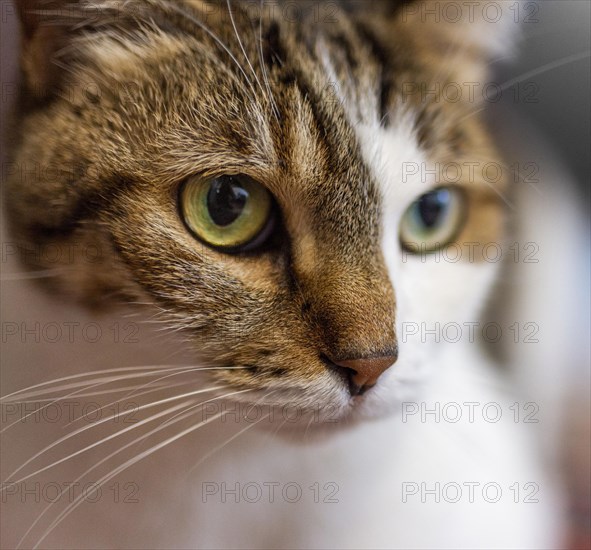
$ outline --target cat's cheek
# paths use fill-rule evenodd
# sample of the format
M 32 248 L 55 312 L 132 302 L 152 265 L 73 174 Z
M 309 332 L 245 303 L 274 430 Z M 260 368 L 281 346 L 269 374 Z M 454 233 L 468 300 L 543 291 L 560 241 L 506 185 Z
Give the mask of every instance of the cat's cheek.
M 412 330 L 410 323 L 434 323 L 469 322 L 477 318 L 493 285 L 499 264 L 491 262 L 473 262 L 462 259 L 457 260 L 438 255 L 409 256 L 399 267 L 395 284 L 398 298 L 398 322 L 408 335 Z

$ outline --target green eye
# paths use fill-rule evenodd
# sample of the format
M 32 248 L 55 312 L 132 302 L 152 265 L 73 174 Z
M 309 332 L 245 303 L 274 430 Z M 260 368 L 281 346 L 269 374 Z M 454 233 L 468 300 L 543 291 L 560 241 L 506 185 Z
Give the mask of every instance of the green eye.
M 463 194 L 458 189 L 450 188 L 439 188 L 423 195 L 408 208 L 403 217 L 400 228 L 400 240 L 403 247 L 407 250 L 414 253 L 435 251 L 448 245 L 455 239 L 462 228 L 465 220 L 465 203 Z
M 215 178 L 206 178 L 194 177 L 189 179 L 180 190 L 180 211 L 187 226 L 197 238 L 213 247 L 229 252 L 235 252 L 251 250 L 263 244 L 270 235 L 274 224 L 273 200 L 269 192 L 260 184 L 246 176 L 225 175 Z

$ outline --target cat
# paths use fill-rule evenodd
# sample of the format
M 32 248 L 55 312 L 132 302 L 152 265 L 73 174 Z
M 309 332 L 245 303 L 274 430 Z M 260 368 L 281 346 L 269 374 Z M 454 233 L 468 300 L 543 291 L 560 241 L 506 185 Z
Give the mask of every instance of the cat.
M 22 25 L 22 90 L 11 140 L 11 170 L 3 186 L 10 232 L 34 278 L 38 273 L 46 291 L 98 315 L 119 315 L 122 306 L 179 334 L 191 368 L 175 366 L 126 371 L 120 357 L 112 366 L 121 368 L 119 382 L 168 377 L 182 388 L 158 397 L 165 410 L 147 408 L 153 416 L 124 427 L 128 433 L 148 424 L 156 437 L 93 478 L 103 488 L 133 465 L 142 497 L 132 511 L 102 502 L 94 508 L 76 496 L 59 509 L 50 506 L 37 526 L 34 515 L 11 542 L 66 547 L 289 548 L 543 548 L 559 544 L 558 499 L 538 460 L 525 425 L 515 421 L 515 401 L 499 369 L 474 337 L 501 264 L 487 260 L 490 242 L 504 247 L 509 219 L 504 197 L 511 189 L 505 169 L 492 184 L 484 168 L 505 166 L 480 112 L 490 60 L 511 53 L 516 32 L 513 13 L 500 3 L 501 18 L 493 21 L 479 3 L 449 16 L 459 3 L 414 1 L 265 3 L 150 0 L 68 2 L 33 0 L 17 3 Z M 24 470 L 9 476 L 4 496 L 35 480 Z M 44 396 L 33 388 L 8 396 L 9 401 Z M 442 327 L 461 328 L 459 337 L 430 336 Z M 74 526 L 62 512 L 80 514 L 85 507 L 92 510 Z M 441 83 L 460 90 L 459 101 L 441 93 Z M 74 388 L 91 389 L 103 379 L 98 376 Z M 97 467 L 104 456 L 99 453 L 86 460 Z M 172 445 L 153 457 L 162 441 Z

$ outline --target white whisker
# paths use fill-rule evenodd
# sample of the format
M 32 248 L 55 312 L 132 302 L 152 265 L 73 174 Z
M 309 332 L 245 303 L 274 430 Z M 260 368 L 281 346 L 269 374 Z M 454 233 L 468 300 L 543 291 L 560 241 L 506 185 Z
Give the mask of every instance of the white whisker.
M 224 396 L 219 396 L 203 402 L 193 405 L 186 410 L 190 410 L 198 407 L 205 404 L 221 399 L 244 393 L 250 391 L 255 391 L 251 389 L 244 389 L 246 390 L 242 390 L 222 395 Z M 176 416 L 176 415 L 166 421 L 165 424 L 170 423 Z
M 174 369 L 191 369 L 196 367 L 190 366 L 159 365 L 157 366 L 136 366 L 124 367 L 79 373 L 72 375 L 55 379 L 41 383 L 33 385 L 0 397 L 0 403 L 5 403 L 7 399 L 25 392 L 49 385 L 55 383 L 86 377 L 98 374 L 111 374 L 117 372 L 128 371 L 133 371 L 144 370 L 146 376 Z M 154 373 L 150 371 L 157 370 L 158 372 Z M 93 380 L 86 383 L 92 384 Z
M 144 392 L 136 393 L 141 389 L 155 384 L 159 381 L 174 376 L 181 374 L 185 374 L 196 371 L 224 370 L 245 369 L 249 367 L 236 366 L 232 367 L 197 367 L 180 372 L 175 373 L 162 377 L 138 387 L 133 386 L 125 388 L 133 390 L 122 397 L 105 405 L 96 411 L 97 414 L 107 408 L 122 402 L 124 400 L 133 397 L 138 397 L 163 389 L 173 388 L 186 385 L 190 382 L 184 382 L 177 384 L 167 385 L 160 385 L 153 389 Z M 72 424 L 82 419 L 84 417 L 80 417 L 67 424 L 67 426 Z
M 87 426 L 78 429 L 64 436 L 42 450 L 26 461 L 9 476 L 9 479 L 25 468 L 29 464 L 33 461 L 58 445 L 74 437 L 79 434 L 112 420 L 112 418 L 108 417 Z M 203 389 L 171 397 L 164 399 L 138 407 L 134 412 L 151 408 L 162 404 L 216 390 L 223 388 L 219 386 L 217 387 Z M 31 477 L 36 474 L 32 474 L 16 482 L 19 483 Z M 94 444 L 83 450 L 87 450 L 97 445 Z M 6 487 L 2 487 L 0 490 L 1 493 Z M 126 430 L 116 433 L 124 433 Z
M 6 480 L 4 483 L 11 484 L 19 484 L 35 476 L 75 457 L 85 452 L 132 430 L 140 427 L 172 412 L 175 412 L 192 402 L 189 401 L 175 406 L 155 414 L 139 422 L 125 428 L 77 451 L 44 467 L 39 469 L 32 473 L 15 481 Z M 10 478 L 21 470 L 38 457 L 67 439 L 86 430 L 82 429 L 74 433 L 62 438 L 38 453 L 27 461 L 11 474 Z M 1 492 L 5 489 L 4 485 L 0 491 Z
M 265 90 L 262 85 L 248 56 L 238 32 L 233 14 L 232 13 L 231 3 L 230 0 L 227 0 L 227 5 L 230 18 L 234 32 L 238 41 L 239 46 L 253 75 L 259 87 L 263 93 L 264 96 Z
M 221 39 L 203 23 L 188 13 L 172 3 L 168 3 L 171 9 L 196 25 L 207 34 L 226 52 L 236 65 L 245 78 L 248 83 L 254 91 L 252 83 L 248 76 L 236 58 L 231 51 Z
M 18 423 L 24 423 L 28 417 L 40 414 L 43 410 L 52 405 L 74 396 L 74 394 L 54 399 L 53 398 L 41 399 L 26 401 L 19 401 L 19 404 L 24 404 L 39 403 L 49 401 L 49 403 L 40 408 L 29 413 L 6 426 L 0 431 L 0 435 Z M 88 393 L 81 393 L 75 392 L 75 397 L 79 398 L 88 397 L 96 397 L 102 395 L 108 395 L 119 392 L 132 390 L 137 386 L 127 386 L 125 387 Z M 139 396 L 147 394 L 152 392 L 176 387 L 187 384 L 185 383 L 171 385 L 163 384 L 158 386 L 146 392 L 142 392 Z M 113 402 L 97 410 L 92 412 L 97 414 L 107 407 L 122 401 L 125 397 Z M 85 417 L 81 416 L 66 424 L 66 427 Z
M 223 443 L 219 445 L 212 450 L 205 454 L 195 465 L 191 467 L 187 473 L 187 477 L 196 469 L 202 464 L 209 458 L 222 449 L 230 443 L 241 435 L 261 422 L 269 418 L 271 414 L 267 414 L 269 415 L 265 416 L 253 423 L 248 425 L 229 438 Z
M 258 50 L 261 69 L 263 74 L 263 80 L 267 90 L 267 94 L 271 102 L 272 108 L 277 122 L 280 122 L 280 112 L 272 91 L 270 84 L 269 76 L 264 61 L 262 30 L 264 0 L 260 0 L 259 10 L 260 8 Z
M 80 482 L 84 477 L 116 455 L 140 441 L 161 430 L 163 426 L 159 426 L 146 433 L 123 446 L 102 459 L 89 468 L 72 483 Z M 25 539 L 39 521 L 42 519 L 52 506 L 52 504 L 58 500 L 63 495 L 65 490 L 61 490 L 58 495 L 41 513 L 35 520 L 22 537 L 16 547 L 20 547 Z M 41 542 L 40 540 L 37 545 Z
M 98 489 L 117 475 L 138 462 L 162 448 L 193 432 L 220 417 L 222 414 L 221 412 L 196 425 L 190 427 L 173 436 L 128 460 L 97 481 L 93 486 L 94 489 Z M 62 521 L 80 504 L 87 495 L 81 494 L 59 514 L 35 545 L 34 548 L 38 548 L 41 543 L 53 530 Z M 139 439 L 140 440 L 151 434 L 164 428 L 164 426 L 160 426 L 148 434 Z M 86 472 L 81 476 L 83 477 L 103 461 L 101 461 Z M 122 450 L 122 448 L 103 460 L 107 460 Z M 190 413 L 185 417 L 179 418 L 177 422 L 192 415 L 194 413 Z M 134 444 L 139 440 L 135 440 L 128 445 Z M 75 481 L 80 481 L 80 477 Z

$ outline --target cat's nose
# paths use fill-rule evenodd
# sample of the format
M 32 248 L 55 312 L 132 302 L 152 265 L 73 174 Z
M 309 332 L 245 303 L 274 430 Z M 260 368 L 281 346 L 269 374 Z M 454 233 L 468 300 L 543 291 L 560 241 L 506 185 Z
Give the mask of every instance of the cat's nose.
M 397 353 L 375 357 L 364 357 L 353 359 L 334 361 L 334 364 L 344 369 L 348 377 L 351 396 L 360 395 L 375 385 L 380 375 L 397 361 Z

